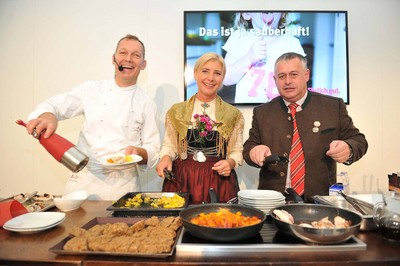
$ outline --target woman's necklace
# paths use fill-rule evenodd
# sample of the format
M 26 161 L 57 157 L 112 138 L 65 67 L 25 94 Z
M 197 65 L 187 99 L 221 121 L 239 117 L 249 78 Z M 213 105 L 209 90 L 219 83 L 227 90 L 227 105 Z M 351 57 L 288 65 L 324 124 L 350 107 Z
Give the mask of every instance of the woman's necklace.
M 203 107 L 203 112 L 205 112 L 205 109 L 211 106 L 207 103 L 205 102 L 203 103 L 199 106 Z

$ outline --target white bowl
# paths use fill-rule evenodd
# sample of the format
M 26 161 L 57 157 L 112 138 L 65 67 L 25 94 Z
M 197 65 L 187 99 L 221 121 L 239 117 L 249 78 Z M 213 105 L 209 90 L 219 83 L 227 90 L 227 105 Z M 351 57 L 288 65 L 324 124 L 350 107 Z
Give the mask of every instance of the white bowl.
M 83 191 L 78 191 L 63 195 L 61 198 L 54 198 L 54 203 L 56 207 L 62 211 L 70 211 L 78 209 L 83 203 L 87 198 L 87 192 L 82 190 Z

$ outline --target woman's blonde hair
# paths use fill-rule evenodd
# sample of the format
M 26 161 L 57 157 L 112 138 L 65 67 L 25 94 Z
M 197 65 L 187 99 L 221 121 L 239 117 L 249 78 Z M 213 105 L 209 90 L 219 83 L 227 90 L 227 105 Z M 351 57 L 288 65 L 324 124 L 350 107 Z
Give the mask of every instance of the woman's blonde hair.
M 212 61 L 217 61 L 221 64 L 222 68 L 222 73 L 223 77 L 225 77 L 226 71 L 226 67 L 225 62 L 222 56 L 214 52 L 210 52 L 203 54 L 196 62 L 194 66 L 194 72 L 196 72 L 204 66 L 207 62 Z

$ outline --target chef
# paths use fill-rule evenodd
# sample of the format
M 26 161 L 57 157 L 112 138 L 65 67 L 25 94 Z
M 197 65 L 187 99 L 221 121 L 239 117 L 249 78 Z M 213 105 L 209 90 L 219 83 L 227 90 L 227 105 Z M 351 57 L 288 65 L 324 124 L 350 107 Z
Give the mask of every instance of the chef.
M 47 138 L 57 129 L 58 121 L 83 115 L 84 119 L 79 135 L 77 148 L 89 157 L 89 163 L 81 172 L 71 174 L 65 188 L 65 193 L 81 190 L 87 190 L 89 199 L 116 200 L 128 192 L 141 191 L 140 180 L 138 174 L 138 167 L 136 163 L 130 163 L 116 167 L 109 167 L 106 162 L 106 158 L 116 153 L 131 154 L 136 154 L 143 158 L 138 164 L 142 170 L 151 169 L 157 163 L 160 144 L 160 137 L 157 123 L 158 119 L 156 103 L 136 84 L 140 72 L 146 68 L 145 47 L 141 40 L 133 35 L 127 35 L 119 40 L 116 50 L 111 59 L 115 70 L 114 79 L 97 81 L 87 81 L 73 88 L 69 91 L 52 97 L 37 106 L 28 117 L 27 130 L 29 134 L 44 131 L 42 137 Z

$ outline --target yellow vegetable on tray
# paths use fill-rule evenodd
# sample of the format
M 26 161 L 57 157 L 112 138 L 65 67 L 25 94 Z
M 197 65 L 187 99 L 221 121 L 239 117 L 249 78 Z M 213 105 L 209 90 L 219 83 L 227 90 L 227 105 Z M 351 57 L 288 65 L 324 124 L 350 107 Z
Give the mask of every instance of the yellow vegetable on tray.
M 161 198 L 155 199 L 154 200 L 150 205 L 153 207 L 159 208 L 160 207 L 169 209 L 174 208 L 179 208 L 183 206 L 184 206 L 185 202 L 184 198 L 178 195 L 179 194 L 174 194 L 174 196 L 173 197 L 169 197 L 163 196 Z
M 121 208 L 134 208 L 143 207 L 143 204 L 149 205 L 150 207 L 155 208 L 161 208 L 170 209 L 179 208 L 183 207 L 185 203 L 185 199 L 179 195 L 175 194 L 171 197 L 166 196 L 164 195 L 158 198 L 152 198 L 148 196 L 144 195 L 144 198 L 142 193 L 138 193 L 133 197 L 127 199 L 124 206 Z

